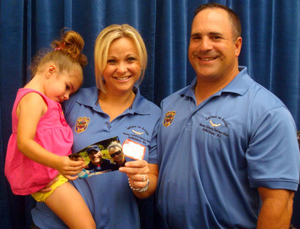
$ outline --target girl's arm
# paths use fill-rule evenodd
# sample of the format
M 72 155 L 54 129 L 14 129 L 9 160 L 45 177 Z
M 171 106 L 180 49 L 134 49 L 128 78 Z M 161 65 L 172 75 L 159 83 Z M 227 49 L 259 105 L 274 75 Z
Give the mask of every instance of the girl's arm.
M 57 170 L 64 176 L 69 180 L 73 180 L 78 177 L 70 175 L 75 175 L 81 171 L 85 164 L 81 161 L 74 161 L 70 160 L 68 156 L 59 156 L 53 153 L 48 151 L 41 146 L 36 142 L 34 140 L 36 134 L 36 130 L 40 119 L 45 113 L 47 110 L 47 106 L 42 97 L 35 93 L 27 93 L 21 100 L 17 108 L 17 115 L 19 119 L 18 126 L 17 135 L 17 139 L 18 149 L 26 156 L 34 161 Z

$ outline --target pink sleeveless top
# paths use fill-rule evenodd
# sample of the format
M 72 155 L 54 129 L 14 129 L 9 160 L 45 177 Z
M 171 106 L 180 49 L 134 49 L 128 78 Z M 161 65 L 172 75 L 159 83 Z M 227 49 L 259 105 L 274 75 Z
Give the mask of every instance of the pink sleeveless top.
M 71 129 L 66 122 L 62 111 L 61 104 L 51 100 L 39 92 L 31 89 L 24 88 L 19 89 L 13 106 L 12 115 L 12 127 L 13 131 L 8 143 L 5 166 L 5 174 L 10 184 L 13 193 L 17 195 L 27 195 L 35 192 L 46 186 L 58 173 L 58 171 L 35 162 L 24 155 L 18 150 L 17 143 L 17 132 L 18 118 L 16 114 L 16 110 L 20 100 L 28 93 L 32 92 L 40 94 L 43 98 L 48 107 L 47 111 L 41 118 L 37 127 L 35 141 L 47 150 L 61 156 L 66 156 L 71 154 L 71 148 L 73 144 L 73 134 Z

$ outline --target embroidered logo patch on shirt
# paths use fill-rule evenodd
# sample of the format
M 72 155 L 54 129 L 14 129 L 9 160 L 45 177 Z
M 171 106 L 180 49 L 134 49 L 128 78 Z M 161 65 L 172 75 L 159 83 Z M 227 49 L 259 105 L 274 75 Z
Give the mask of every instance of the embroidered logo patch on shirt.
M 86 130 L 90 121 L 90 118 L 88 118 L 84 116 L 85 117 L 78 117 L 78 120 L 77 118 L 75 129 L 76 133 L 80 133 Z
M 200 126 L 202 131 L 214 137 L 220 138 L 228 138 L 229 136 L 229 129 L 227 121 L 226 122 L 225 118 L 218 116 L 208 116 L 210 117 L 206 117 L 205 120 L 204 120 L 199 123 L 199 127 Z
M 174 119 L 176 112 L 174 111 L 170 111 L 168 112 L 167 112 L 164 118 L 163 125 L 166 127 L 170 126 Z

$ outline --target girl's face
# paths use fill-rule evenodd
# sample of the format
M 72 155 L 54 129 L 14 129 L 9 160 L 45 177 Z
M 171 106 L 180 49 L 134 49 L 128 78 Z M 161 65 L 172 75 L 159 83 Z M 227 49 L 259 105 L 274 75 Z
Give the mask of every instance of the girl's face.
M 80 87 L 82 83 L 82 75 L 80 71 L 75 68 L 74 69 L 69 71 L 70 72 L 65 71 L 61 72 L 57 71 L 52 72 L 52 73 L 46 82 L 45 86 L 44 87 L 45 95 L 50 99 L 56 102 L 62 103 L 66 100 L 68 100 L 70 95 L 77 91 Z
M 134 42 L 131 38 L 126 37 L 122 37 L 113 41 L 110 46 L 108 52 L 107 64 L 103 72 L 103 76 L 105 80 L 105 85 L 107 89 L 107 92 L 112 93 L 124 94 L 125 93 L 132 92 L 133 87 L 139 78 L 141 74 L 141 64 L 137 48 Z

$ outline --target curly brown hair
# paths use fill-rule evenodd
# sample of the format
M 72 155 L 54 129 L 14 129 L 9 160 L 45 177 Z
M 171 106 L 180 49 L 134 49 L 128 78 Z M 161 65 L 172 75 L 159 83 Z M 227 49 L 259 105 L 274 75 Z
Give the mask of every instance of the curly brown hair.
M 68 71 L 74 67 L 79 64 L 81 72 L 83 68 L 87 65 L 87 57 L 83 54 L 81 52 L 84 46 L 84 41 L 80 34 L 72 30 L 64 32 L 63 29 L 61 39 L 55 40 L 50 44 L 53 49 L 44 53 L 41 51 L 34 59 L 32 63 L 31 70 L 32 78 L 37 73 L 39 69 L 47 63 L 52 61 L 57 65 L 60 71 L 64 71 L 64 70 Z

